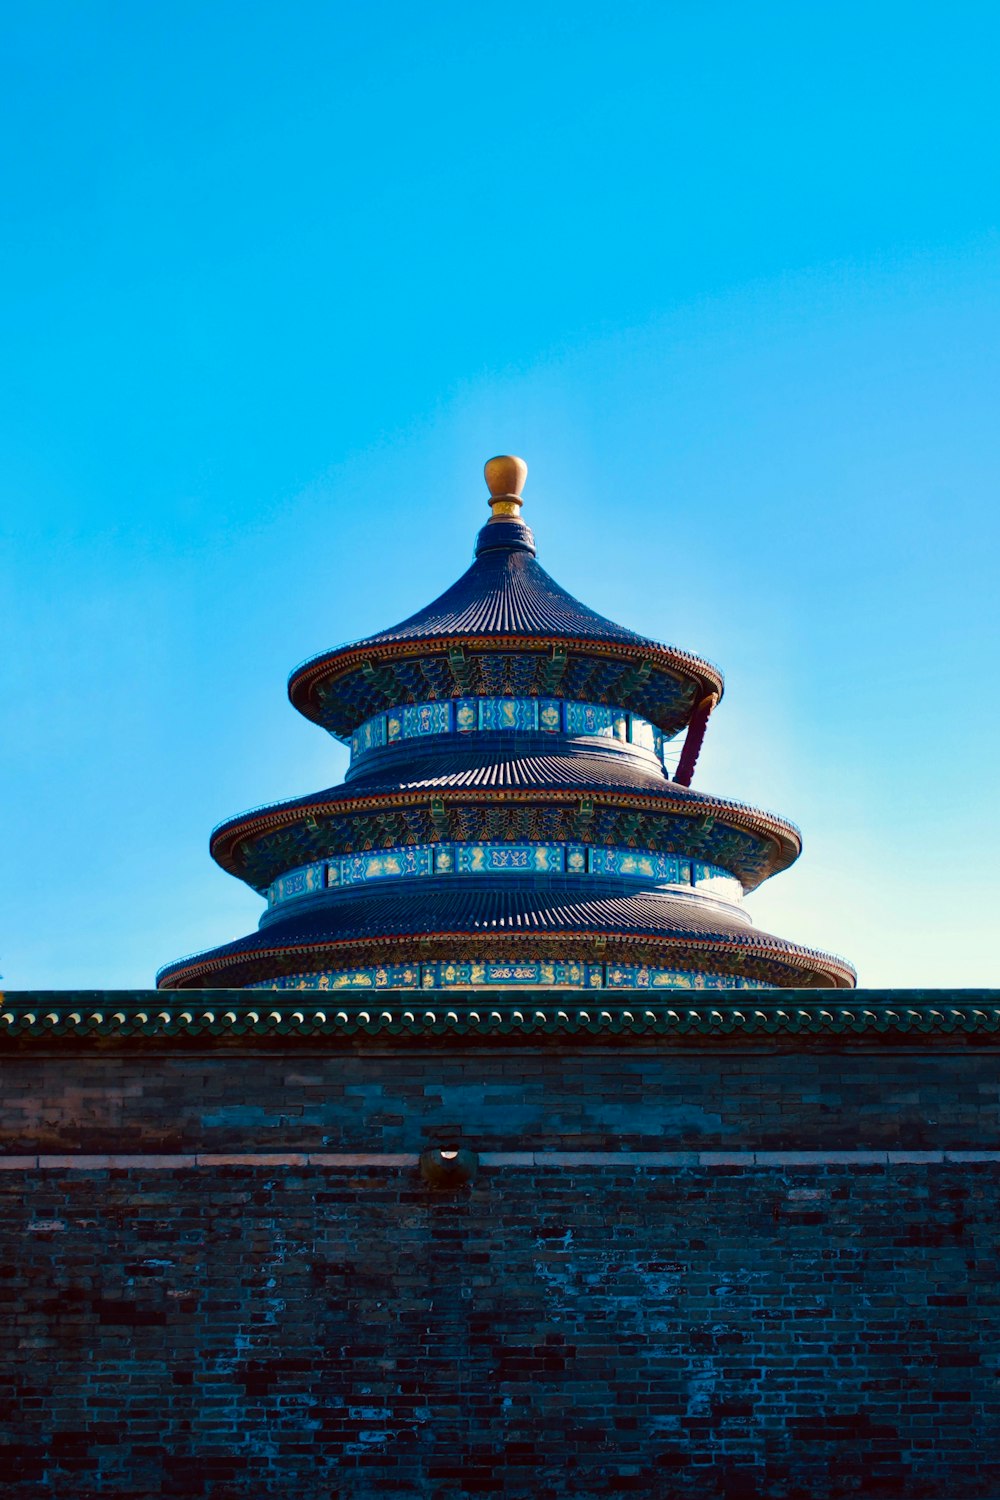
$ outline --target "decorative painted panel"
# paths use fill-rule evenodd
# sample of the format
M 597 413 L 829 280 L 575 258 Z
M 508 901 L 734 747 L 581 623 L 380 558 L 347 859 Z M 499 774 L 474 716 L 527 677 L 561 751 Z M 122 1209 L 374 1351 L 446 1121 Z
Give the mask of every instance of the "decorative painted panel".
M 662 758 L 663 732 L 643 718 L 614 707 L 558 699 L 515 696 L 463 697 L 457 699 L 415 703 L 394 708 L 363 723 L 350 736 L 352 758 L 401 739 L 453 732 L 493 731 L 563 733 L 579 736 L 611 738 L 636 744 Z
M 459 698 L 455 704 L 455 723 L 457 732 L 465 733 L 477 730 L 479 726 L 479 700 L 475 698 Z
M 441 984 L 452 986 L 465 986 L 484 983 L 485 965 L 481 963 L 459 963 L 425 964 L 421 965 L 421 988 L 433 988 Z
M 593 874 L 625 876 L 675 884 L 690 884 L 690 863 L 673 855 L 640 850 L 595 848 L 589 850 L 589 871 Z
M 679 989 L 766 988 L 770 987 L 761 982 L 738 977 L 654 968 L 643 965 L 606 965 L 606 982 L 609 989 Z
M 354 732 L 351 739 L 351 751 L 352 757 L 365 753 L 386 743 L 386 715 L 378 715 L 358 727 Z
M 553 698 L 543 698 L 538 700 L 538 727 L 542 732 L 557 733 L 562 732 L 563 724 L 563 705 L 561 700 Z
M 616 710 L 600 705 L 567 701 L 564 705 L 564 721 L 566 734 L 605 737 L 614 737 L 613 724 Z
M 328 867 L 328 884 L 333 885 L 353 885 L 386 878 L 398 878 L 428 875 L 432 872 L 431 850 L 427 845 L 344 856 L 337 860 L 330 860 Z
M 581 964 L 532 961 L 505 962 L 501 961 L 490 961 L 485 964 L 485 983 L 490 985 L 559 984 L 580 985 L 583 975 L 583 968 Z
M 562 846 L 558 844 L 497 844 L 456 845 L 456 867 L 460 873 L 496 873 L 518 871 L 529 873 L 561 873 L 564 867 Z
M 691 885 L 692 863 L 674 855 L 654 851 L 556 842 L 471 841 L 413 845 L 335 857 L 287 872 L 274 881 L 268 891 L 269 907 L 328 888 L 348 887 L 372 881 L 441 875 L 518 875 L 556 874 L 610 876 L 654 884 Z M 742 884 L 728 871 L 701 861 L 693 865 L 697 889 L 716 898 L 738 903 L 742 901 Z
M 536 698 L 483 698 L 479 700 L 479 729 L 486 730 L 529 731 L 537 728 L 537 718 L 538 706 Z
M 324 888 L 324 864 L 320 862 L 291 871 L 279 877 L 273 882 L 268 891 L 268 905 L 272 906 L 280 902 L 311 894 Z
M 588 852 L 587 847 L 581 844 L 568 844 L 563 846 L 566 872 L 570 874 L 583 874 L 587 872 L 587 858 Z
M 732 989 L 760 991 L 774 988 L 762 981 L 734 976 L 644 966 L 501 958 L 474 962 L 452 962 L 445 960 L 419 964 L 378 966 L 282 976 L 245 987 L 254 990 L 304 991 L 323 992 L 399 990 L 472 989 L 477 987 L 600 990 L 698 991 Z
M 422 988 L 464 988 L 478 986 L 544 986 L 551 985 L 583 988 L 586 983 L 586 971 L 588 966 L 575 961 L 519 960 L 489 960 L 481 962 L 439 962 L 422 964 Z
M 396 989 L 417 989 L 420 984 L 420 965 L 387 965 L 306 975 L 281 976 L 266 984 L 253 984 L 249 988 L 291 990 L 313 989 L 321 991 Z
M 403 738 L 407 738 L 448 733 L 451 728 L 451 705 L 450 701 L 413 704 L 405 706 L 402 711 Z

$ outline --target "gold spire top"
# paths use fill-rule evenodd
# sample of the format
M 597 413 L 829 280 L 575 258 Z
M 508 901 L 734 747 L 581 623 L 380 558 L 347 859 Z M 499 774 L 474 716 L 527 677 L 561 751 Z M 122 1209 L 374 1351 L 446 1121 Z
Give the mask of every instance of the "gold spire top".
M 522 504 L 521 494 L 527 475 L 527 464 L 520 458 L 509 455 L 500 455 L 487 461 L 483 470 L 490 493 L 489 503 L 492 510 L 491 521 L 515 518 L 519 517 Z

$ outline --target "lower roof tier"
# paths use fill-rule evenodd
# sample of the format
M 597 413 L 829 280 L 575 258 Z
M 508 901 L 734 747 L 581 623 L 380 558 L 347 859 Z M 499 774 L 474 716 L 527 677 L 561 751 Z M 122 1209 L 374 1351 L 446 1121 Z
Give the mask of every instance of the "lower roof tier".
M 808 949 L 752 928 L 739 910 L 693 894 L 648 890 L 624 892 L 612 883 L 581 896 L 578 887 L 556 879 L 532 888 L 505 888 L 488 881 L 455 887 L 432 879 L 424 888 L 343 892 L 288 915 L 233 943 L 167 965 L 156 978 L 159 988 L 240 987 L 314 971 L 343 971 L 375 964 L 522 958 L 624 963 L 752 979 L 779 987 L 852 987 L 855 973 L 844 960 Z
M 376 775 L 239 815 L 216 828 L 211 840 L 211 854 L 223 868 L 263 893 L 277 876 L 318 859 L 374 849 L 449 840 L 559 841 L 652 849 L 706 861 L 733 872 L 747 891 L 794 863 L 802 844 L 796 826 L 779 816 L 668 781 L 653 754 L 607 743 L 589 747 L 559 742 L 543 753 L 524 754 L 519 746 L 499 743 L 490 746 L 442 748 L 429 765 L 427 755 L 390 754 Z

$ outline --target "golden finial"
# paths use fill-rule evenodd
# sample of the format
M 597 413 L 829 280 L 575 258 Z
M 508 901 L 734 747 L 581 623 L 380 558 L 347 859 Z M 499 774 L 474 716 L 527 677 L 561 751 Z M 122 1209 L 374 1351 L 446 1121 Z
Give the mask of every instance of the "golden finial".
M 500 455 L 487 461 L 483 470 L 490 493 L 489 503 L 492 510 L 491 521 L 518 517 L 522 506 L 521 494 L 527 475 L 527 464 L 520 458 L 509 455 Z

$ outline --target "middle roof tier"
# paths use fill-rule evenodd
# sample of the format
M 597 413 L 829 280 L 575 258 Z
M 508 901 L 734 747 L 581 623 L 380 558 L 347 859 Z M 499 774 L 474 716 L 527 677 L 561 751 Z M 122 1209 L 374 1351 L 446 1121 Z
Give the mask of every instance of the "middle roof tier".
M 225 821 L 213 833 L 210 851 L 220 866 L 263 893 L 276 877 L 302 864 L 340 854 L 448 840 L 554 841 L 649 849 L 702 860 L 732 872 L 747 891 L 791 865 L 801 850 L 801 838 L 795 825 L 775 814 L 669 782 L 655 754 L 634 745 L 602 740 L 587 742 L 556 736 L 508 737 L 479 734 L 473 743 L 450 736 L 397 744 L 366 756 L 348 783 L 255 809 Z

